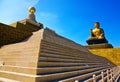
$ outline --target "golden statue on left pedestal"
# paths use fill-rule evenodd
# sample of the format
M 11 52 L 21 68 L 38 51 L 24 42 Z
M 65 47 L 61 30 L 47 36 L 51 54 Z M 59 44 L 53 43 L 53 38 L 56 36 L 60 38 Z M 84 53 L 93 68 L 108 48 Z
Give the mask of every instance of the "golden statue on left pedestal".
M 34 13 L 36 12 L 36 9 L 34 7 L 30 7 L 29 9 L 30 15 L 29 13 L 28 19 L 32 21 L 37 23 L 37 21 L 36 21 Z
M 33 14 L 37 11 L 36 10 L 34 7 L 30 7 L 29 10 L 30 13 Z

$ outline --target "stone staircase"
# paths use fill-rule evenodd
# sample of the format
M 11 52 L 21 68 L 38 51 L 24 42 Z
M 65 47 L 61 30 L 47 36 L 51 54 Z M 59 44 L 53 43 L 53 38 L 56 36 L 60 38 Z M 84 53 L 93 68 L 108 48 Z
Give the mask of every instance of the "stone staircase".
M 33 35 L 29 38 L 26 40 L 19 43 L 2 46 L 0 49 L 0 77 L 5 78 L 21 82 L 73 82 L 77 81 L 78 82 L 82 82 L 92 78 L 93 74 L 98 75 L 100 75 L 102 71 L 103 72 L 108 71 L 106 70 L 111 69 L 116 66 L 106 59 L 102 57 L 94 55 L 88 51 L 85 47 L 70 40 L 60 36 L 55 33 L 54 31 L 47 28 L 45 29 L 41 29 L 35 32 L 33 32 Z

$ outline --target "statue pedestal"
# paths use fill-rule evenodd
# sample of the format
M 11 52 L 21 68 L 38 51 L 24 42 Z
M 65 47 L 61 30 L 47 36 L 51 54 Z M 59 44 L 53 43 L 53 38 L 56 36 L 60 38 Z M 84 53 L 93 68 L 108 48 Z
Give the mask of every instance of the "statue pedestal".
M 108 48 L 112 48 L 114 47 L 110 44 L 106 43 L 101 43 L 103 44 L 95 44 L 84 46 L 87 47 L 89 49 L 101 49 Z
M 39 30 L 43 28 L 43 24 L 34 22 L 34 21 L 28 19 L 24 19 L 24 20 L 16 22 L 10 25 L 11 26 L 17 29 L 30 32 L 34 32 Z
M 39 23 L 37 23 L 29 19 L 23 19 L 25 20 L 19 21 L 19 22 L 25 25 L 27 25 L 34 28 L 41 28 L 39 29 L 43 28 L 43 24 Z
M 107 39 L 105 38 L 102 39 L 98 39 L 90 40 L 85 41 L 89 44 L 87 45 L 96 44 L 108 43 Z

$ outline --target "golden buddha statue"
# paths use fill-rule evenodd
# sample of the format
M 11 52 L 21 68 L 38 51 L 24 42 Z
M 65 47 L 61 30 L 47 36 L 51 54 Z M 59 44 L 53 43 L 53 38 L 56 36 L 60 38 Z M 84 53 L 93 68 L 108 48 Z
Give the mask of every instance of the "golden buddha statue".
M 104 31 L 101 27 L 100 29 L 100 23 L 99 22 L 95 22 L 94 26 L 95 28 L 90 30 L 91 34 L 91 35 L 87 41 L 88 44 L 95 44 L 104 43 L 108 43 L 108 42 L 105 38 Z
M 103 39 L 104 37 L 104 31 L 101 27 L 100 29 L 100 23 L 99 22 L 95 22 L 94 27 L 96 28 L 92 30 L 93 29 L 90 30 L 91 34 L 91 38 L 90 36 L 89 40 L 98 39 Z
M 30 7 L 29 10 L 30 13 L 28 17 L 29 20 L 34 22 L 37 23 L 36 18 L 35 20 L 35 15 L 34 14 L 36 10 L 34 7 Z
M 35 13 L 36 9 L 34 7 L 30 7 L 29 10 L 30 13 L 33 14 Z

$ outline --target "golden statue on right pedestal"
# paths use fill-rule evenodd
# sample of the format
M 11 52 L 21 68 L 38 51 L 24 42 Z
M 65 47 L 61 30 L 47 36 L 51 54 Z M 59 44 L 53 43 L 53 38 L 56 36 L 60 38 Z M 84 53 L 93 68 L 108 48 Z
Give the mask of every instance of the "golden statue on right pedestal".
M 104 35 L 104 31 L 101 27 L 100 29 L 100 23 L 99 22 L 95 22 L 94 27 L 96 28 L 92 30 L 93 29 L 90 30 L 91 34 L 91 38 L 90 36 L 89 40 L 97 39 L 101 39 L 105 38 Z
M 108 42 L 105 37 L 104 31 L 101 27 L 100 29 L 100 23 L 99 22 L 95 22 L 94 27 L 96 27 L 92 30 L 93 29 L 90 30 L 91 34 L 92 35 L 88 38 L 87 43 L 90 44 L 97 44 L 104 43 L 108 43 Z

